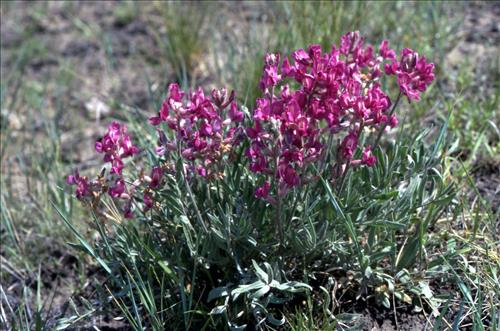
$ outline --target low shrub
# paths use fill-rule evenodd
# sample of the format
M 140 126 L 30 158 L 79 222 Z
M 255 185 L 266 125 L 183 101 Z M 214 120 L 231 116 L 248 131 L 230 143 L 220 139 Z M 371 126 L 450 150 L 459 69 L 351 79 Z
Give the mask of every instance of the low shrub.
M 421 309 L 436 309 L 439 302 L 429 285 L 429 281 L 444 278 L 442 256 L 430 230 L 440 218 L 453 214 L 454 190 L 441 174 L 444 128 L 432 146 L 424 144 L 425 132 L 417 137 L 406 137 L 402 131 L 388 144 L 381 146 L 382 135 L 398 124 L 396 109 L 404 101 L 417 102 L 434 79 L 434 66 L 412 49 L 403 49 L 398 56 L 385 40 L 378 49 L 366 44 L 357 31 L 342 36 L 339 46 L 325 52 L 316 44 L 282 59 L 279 53 L 266 55 L 260 86 L 262 93 L 251 113 L 225 88 L 206 93 L 201 89 L 182 91 L 177 84 L 171 84 L 158 114 L 149 119 L 149 124 L 156 126 L 157 144 L 135 146 L 124 124 L 113 122 L 95 147 L 107 164 L 97 178 L 90 180 L 76 172 L 68 178 L 68 183 L 76 186 L 76 197 L 89 207 L 94 217 L 94 225 L 100 236 L 94 243 L 88 243 L 77 233 L 82 248 L 96 259 L 110 275 L 108 287 L 113 300 L 134 329 L 261 329 L 285 326 L 290 314 L 308 313 L 321 317 L 318 327 L 342 323 L 343 302 L 364 301 L 390 307 L 399 302 Z M 392 79 L 400 89 L 392 99 L 385 88 Z

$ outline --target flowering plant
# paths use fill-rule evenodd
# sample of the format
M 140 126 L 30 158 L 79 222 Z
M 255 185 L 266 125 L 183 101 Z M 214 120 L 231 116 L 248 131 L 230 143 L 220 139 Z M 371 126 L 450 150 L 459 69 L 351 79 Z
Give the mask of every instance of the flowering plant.
M 370 145 L 360 146 L 360 140 L 366 132 L 380 132 L 374 142 L 376 147 L 387 125 L 393 128 L 399 123 L 394 112 L 401 96 L 417 101 L 434 78 L 434 65 L 411 49 L 403 49 L 399 60 L 386 39 L 382 42 L 377 52 L 355 31 L 341 37 L 340 47 L 333 46 L 330 52 L 323 53 L 319 45 L 311 45 L 307 50 L 299 49 L 292 53 L 293 65 L 287 57 L 281 61 L 280 53 L 266 54 L 263 72 L 259 85 L 265 95 L 256 100 L 256 107 L 246 127 L 242 124 L 244 116 L 235 99 L 234 90 L 228 97 L 226 89 L 214 90 L 207 98 L 201 88 L 186 95 L 176 83 L 169 86 L 168 93 L 157 115 L 149 119 L 150 125 L 159 126 L 163 123 L 176 134 L 169 140 L 163 129 L 158 129 L 158 146 L 155 151 L 167 161 L 175 162 L 172 153 L 184 161 L 179 170 L 184 176 L 195 173 L 208 180 L 223 175 L 223 168 L 232 154 L 234 162 L 234 150 L 246 137 L 249 145 L 245 152 L 249 159 L 249 168 L 253 173 L 262 174 L 263 183 L 255 189 L 255 196 L 278 206 L 278 219 L 281 198 L 292 188 L 302 186 L 318 179 L 319 175 L 338 183 L 348 170 L 363 165 L 370 167 L 377 162 Z M 137 154 L 139 149 L 133 145 L 124 125 L 115 122 L 110 125 L 107 133 L 95 146 L 97 152 L 105 154 L 104 161 L 111 164 L 110 174 L 117 178 L 107 192 L 111 197 L 125 199 L 124 213 L 127 218 L 131 218 L 131 194 L 142 180 L 149 183 L 142 196 L 145 211 L 153 206 L 154 190 L 159 189 L 165 166 L 155 165 L 151 171 L 151 176 L 143 176 L 128 189 L 122 176 L 123 158 Z M 76 173 L 68 178 L 68 183 L 77 185 L 76 195 L 80 200 L 90 195 L 90 187 L 99 187 L 99 181 L 90 182 Z M 384 76 L 396 75 L 400 90 L 394 103 L 380 84 Z M 359 158 L 354 158 L 358 149 L 362 151 Z M 296 82 L 295 89 L 286 81 Z
M 387 154 L 378 146 L 385 129 L 397 126 L 396 108 L 404 96 L 410 102 L 417 101 L 434 79 L 433 65 L 413 50 L 403 49 L 399 58 L 385 39 L 377 49 L 365 43 L 357 31 L 343 35 L 339 45 L 324 53 L 318 44 L 294 51 L 290 58 L 274 53 L 267 55 L 259 85 L 263 93 L 251 115 L 237 102 L 236 93 L 216 88 L 207 96 L 202 89 L 183 92 L 176 83 L 171 85 L 158 113 L 149 119 L 158 136 L 156 145 L 144 167 L 128 171 L 124 159 L 143 154 L 133 143 L 124 125 L 114 122 L 95 147 L 109 165 L 109 175 L 105 170 L 93 181 L 76 173 L 68 177 L 68 183 L 76 186 L 76 197 L 98 210 L 104 192 L 121 205 L 124 217 L 145 220 L 144 237 L 125 231 L 127 238 L 111 249 L 126 271 L 130 268 L 127 252 L 133 247 L 144 254 L 142 268 L 156 273 L 153 260 L 169 275 L 173 291 L 185 301 L 187 291 L 192 298 L 195 289 L 178 288 L 179 283 L 195 285 L 196 280 L 202 278 L 200 287 L 207 286 L 212 290 L 197 292 L 200 300 L 225 302 L 209 311 L 211 315 L 224 314 L 230 326 L 235 328 L 234 319 L 282 324 L 268 305 L 290 301 L 295 293 L 314 290 L 297 273 L 300 267 L 308 268 L 311 261 L 327 257 L 328 263 L 359 271 L 359 283 L 362 289 L 388 281 L 383 272 L 373 272 L 381 263 L 384 238 L 398 233 L 399 228 L 382 230 L 374 226 L 392 212 L 391 219 L 407 219 L 409 213 L 415 213 L 425 198 L 411 199 L 413 186 L 401 185 L 399 195 L 392 187 L 396 173 L 403 182 L 409 168 L 426 174 L 429 169 L 409 165 L 403 153 L 412 154 L 417 147 L 397 149 Z M 425 186 L 432 175 L 419 176 L 422 192 L 432 187 L 426 196 L 428 207 L 450 192 L 446 187 Z M 413 263 L 404 244 L 392 261 L 394 270 L 406 268 Z M 383 87 L 395 75 L 400 90 L 392 97 Z M 368 240 L 358 233 L 357 228 L 370 229 Z M 441 207 L 429 210 L 429 220 L 434 219 Z M 395 208 L 402 203 L 409 204 L 405 211 Z M 355 263 L 348 259 L 351 253 L 357 256 Z M 382 292 L 381 301 L 387 305 L 386 298 Z M 256 260 L 265 261 L 263 269 Z M 187 276 L 191 269 L 196 271 L 191 277 Z M 185 304 L 183 314 L 191 309 Z M 425 156 L 413 154 L 415 160 Z M 412 224 L 404 223 L 403 227 L 411 228 Z M 300 281 L 287 281 L 298 276 Z M 145 249 L 145 241 L 152 245 Z
M 401 92 L 411 100 L 419 100 L 419 95 L 433 80 L 433 64 L 427 64 L 425 58 L 419 58 L 417 53 L 409 49 L 403 49 L 400 62 L 396 60 L 395 50 L 389 49 L 389 41 L 383 41 L 376 56 L 371 45 L 364 46 L 364 39 L 355 31 L 342 36 L 340 48 L 333 47 L 329 53 L 323 53 L 319 45 L 311 45 L 307 52 L 301 48 L 292 54 L 293 66 L 286 57 L 280 67 L 280 54 L 270 54 L 266 55 L 264 72 L 260 83 L 265 95 L 257 100 L 257 105 L 253 117 L 253 125 L 246 130 L 252 144 L 247 153 L 251 160 L 250 168 L 253 172 L 269 174 L 277 181 L 277 196 L 283 195 L 291 188 L 308 182 L 313 177 L 320 164 L 313 168 L 307 166 L 318 162 L 326 166 L 326 160 L 330 160 L 331 177 L 341 177 L 347 167 L 363 165 L 373 166 L 376 161 L 370 145 L 363 147 L 361 159 L 352 159 L 358 147 L 360 138 L 364 131 L 379 130 L 381 135 L 386 125 L 393 127 L 397 125 L 397 119 L 394 113 L 400 94 L 389 113 L 392 99 L 382 90 L 380 82 L 384 75 L 380 64 L 389 59 L 391 63 L 385 63 L 385 74 L 397 74 Z M 275 95 L 276 88 L 287 78 L 295 80 L 300 86 L 293 91 L 288 84 L 282 85 L 279 93 Z M 256 195 L 267 199 L 269 191 L 269 182 L 265 180 L 263 187 L 257 189 Z M 332 152 L 332 146 L 336 140 L 341 141 Z

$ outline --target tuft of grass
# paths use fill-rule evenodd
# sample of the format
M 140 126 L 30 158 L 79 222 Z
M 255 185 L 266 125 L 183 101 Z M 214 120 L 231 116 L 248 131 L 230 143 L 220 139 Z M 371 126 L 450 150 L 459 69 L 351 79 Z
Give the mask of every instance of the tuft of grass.
M 113 16 L 115 21 L 115 25 L 121 26 L 125 26 L 133 21 L 137 17 L 139 13 L 139 9 L 137 3 L 130 1 L 126 1 L 119 4 L 113 8 Z
M 47 276 L 54 270 L 60 269 L 63 256 L 76 256 L 78 260 L 83 260 L 83 256 L 66 245 L 72 238 L 71 233 L 55 218 L 52 203 L 56 203 L 69 214 L 81 217 L 82 211 L 63 190 L 65 185 L 64 174 L 69 173 L 70 167 L 64 162 L 61 140 L 63 127 L 60 121 L 65 110 L 61 103 L 64 94 L 58 94 L 59 90 L 51 91 L 48 84 L 25 78 L 35 62 L 43 60 L 48 52 L 46 45 L 36 37 L 28 36 L 10 56 L 14 61 L 7 72 L 2 70 L 1 84 L 2 124 L 0 135 L 1 149 L 0 203 L 1 207 L 0 219 L 1 265 L 0 271 L 1 289 L 0 299 L 2 324 L 13 330 L 42 330 L 49 329 L 49 321 L 53 321 L 54 309 L 53 303 L 55 292 L 43 285 L 47 283 Z M 67 292 L 71 292 L 83 284 L 75 282 Z M 55 109 L 49 106 L 53 102 L 58 105 Z M 66 82 L 60 81 L 62 87 Z
M 207 36 L 204 33 L 204 24 L 210 19 L 211 11 L 215 9 L 207 3 L 195 3 L 161 2 L 156 4 L 157 10 L 161 13 L 163 20 L 164 34 L 156 38 L 161 45 L 167 56 L 168 65 L 174 76 L 174 80 L 178 82 L 184 87 L 195 85 L 197 74 L 196 70 L 199 61 L 206 55 L 208 44 Z

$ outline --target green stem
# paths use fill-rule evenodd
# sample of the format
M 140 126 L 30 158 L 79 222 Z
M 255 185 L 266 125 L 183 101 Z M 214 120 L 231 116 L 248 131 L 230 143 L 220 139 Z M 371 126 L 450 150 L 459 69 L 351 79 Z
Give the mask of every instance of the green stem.
M 387 128 L 387 123 L 384 123 L 382 126 L 381 130 L 380 130 L 376 139 L 372 150 L 375 150 L 377 147 L 382 135 L 385 130 L 386 126 Z M 389 117 L 392 116 L 401 98 L 402 94 L 400 91 L 399 93 L 396 100 L 389 114 Z
M 207 227 L 205 223 L 204 222 L 195 200 L 194 195 L 189 184 L 187 176 L 185 172 L 184 163 L 183 161 L 182 163 L 182 150 L 180 140 L 176 138 L 177 147 L 178 151 L 177 151 L 179 156 L 181 159 L 181 171 L 186 188 L 196 214 L 197 218 L 203 229 L 205 233 L 209 232 Z
M 346 164 L 346 167 L 342 175 L 339 187 L 338 186 L 337 194 L 340 195 L 343 189 L 344 184 L 346 176 L 347 176 L 347 172 L 349 171 L 351 162 L 349 160 Z M 340 166 L 341 168 L 341 165 Z
M 277 144 L 274 150 L 275 158 L 276 158 L 275 171 L 276 192 L 277 204 L 277 208 L 275 220 L 275 226 L 277 229 L 279 238 L 279 242 L 280 252 L 284 245 L 284 238 L 283 225 L 281 221 L 282 203 L 282 197 L 280 196 L 279 187 L 278 170 L 279 172 L 279 156 L 280 152 L 278 148 L 279 145 Z M 270 108 L 272 105 L 274 96 L 275 88 L 273 85 L 271 92 L 270 99 Z M 278 142 L 282 141 L 281 140 L 281 135 L 278 129 Z
M 278 196 L 277 207 L 276 220 L 275 220 L 277 228 L 278 228 L 278 232 L 280 244 L 280 247 L 283 247 L 284 238 L 283 225 L 281 221 L 281 209 L 282 207 L 281 198 L 282 197 Z

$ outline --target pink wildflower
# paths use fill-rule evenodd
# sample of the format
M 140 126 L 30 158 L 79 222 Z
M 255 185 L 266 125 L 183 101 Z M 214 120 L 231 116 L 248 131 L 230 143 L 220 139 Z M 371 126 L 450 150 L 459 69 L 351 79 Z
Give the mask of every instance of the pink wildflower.
M 255 192 L 255 197 L 262 199 L 266 199 L 269 195 L 270 187 L 270 183 L 267 181 L 265 181 L 263 185 L 257 188 Z
M 393 60 L 396 59 L 396 52 L 393 50 L 389 48 L 389 41 L 385 40 L 384 39 L 380 45 L 379 51 L 380 57 L 381 55 L 383 59 L 389 59 Z
M 145 191 L 143 195 L 143 201 L 145 206 L 144 211 L 145 212 L 152 208 L 154 204 L 154 201 L 152 196 L 150 192 L 149 191 Z
M 114 186 L 110 188 L 108 192 L 110 196 L 114 198 L 121 197 L 121 196 L 125 191 L 125 183 L 123 179 L 122 178 L 118 178 L 115 182 L 115 184 Z
M 434 79 L 434 63 L 427 63 L 425 57 L 420 57 L 418 53 L 410 49 L 406 48 L 401 52 L 400 61 L 398 62 L 394 59 L 391 64 L 385 64 L 385 70 L 388 75 L 396 75 L 401 92 L 407 97 L 410 102 L 411 100 L 420 101 L 420 93 L 425 91 L 427 87 L 431 84 Z
M 260 83 L 260 89 L 265 90 L 270 87 L 275 86 L 280 81 L 281 77 L 278 73 L 278 67 L 280 60 L 280 56 L 278 52 L 274 54 L 267 54 L 265 57 L 265 64 L 262 77 Z
M 139 151 L 137 147 L 132 144 L 130 137 L 127 133 L 127 129 L 125 125 L 121 125 L 117 122 L 113 122 L 108 128 L 108 130 L 101 140 L 96 141 L 95 148 L 98 153 L 104 153 L 104 162 L 111 162 L 111 173 L 121 174 L 124 165 L 122 158 L 128 157 L 138 153 Z
M 232 102 L 228 113 L 229 117 L 230 117 L 231 121 L 235 122 L 239 122 L 243 121 L 244 116 L 243 112 L 239 111 L 236 102 Z
M 356 133 L 352 131 L 344 138 L 340 146 L 340 155 L 342 159 L 347 161 L 351 160 L 357 147 L 358 143 L 358 137 Z
M 80 199 L 86 196 L 89 196 L 91 192 L 90 193 L 88 178 L 84 176 L 80 176 L 78 171 L 74 171 L 76 172 L 72 175 L 67 176 L 67 183 L 71 185 L 76 185 L 76 196 L 79 200 Z
M 339 175 L 351 162 L 354 166 L 362 163 L 371 166 L 376 162 L 370 147 L 359 146 L 359 139 L 365 128 L 379 131 L 382 123 L 393 127 L 397 125 L 397 116 L 388 113 L 392 103 L 387 93 L 383 91 L 380 81 L 384 74 L 381 68 L 384 61 L 391 61 L 385 65 L 385 75 L 397 75 L 401 90 L 411 100 L 417 100 L 420 94 L 433 80 L 433 65 L 428 63 L 414 52 L 407 49 L 403 50 L 400 62 L 396 58 L 396 52 L 389 47 L 389 42 L 385 40 L 379 45 L 378 54 L 371 45 L 365 44 L 364 38 L 357 32 L 351 32 L 341 37 L 340 47 L 332 46 L 331 52 L 322 52 L 320 45 L 312 45 L 306 49 L 299 49 L 291 53 L 291 59 L 285 56 L 280 67 L 280 57 L 276 54 L 267 54 L 260 85 L 265 92 L 264 96 L 256 100 L 252 118 L 253 124 L 245 129 L 251 144 L 245 153 L 249 159 L 249 167 L 252 172 L 268 176 L 277 182 L 278 196 L 286 193 L 290 188 L 308 183 L 314 176 L 310 165 L 322 160 L 335 142 L 340 139 L 332 139 L 332 135 L 343 134 L 343 138 L 337 145 L 336 165 L 332 165 L 333 173 Z M 363 160 L 352 160 L 358 148 L 363 150 Z M 287 84 L 287 79 L 293 79 L 299 85 L 294 89 Z
M 159 188 L 161 180 L 163 176 L 163 170 L 161 167 L 157 166 L 154 166 L 151 172 L 151 180 L 149 184 L 150 189 L 154 189 Z
M 364 164 L 370 167 L 374 165 L 376 163 L 376 159 L 371 150 L 371 146 L 366 146 L 362 154 L 362 164 Z
M 221 161 L 241 139 L 239 124 L 243 119 L 243 113 L 238 108 L 235 98 L 235 93 L 231 92 L 228 98 L 226 89 L 212 90 L 210 96 L 206 96 L 201 88 L 190 92 L 188 96 L 180 90 L 177 84 L 170 84 L 169 92 L 163 104 L 167 106 L 167 110 L 160 109 L 159 115 L 155 117 L 152 123 L 158 125 L 165 121 L 169 128 L 176 132 L 176 140 L 168 141 L 164 132 L 159 130 L 159 145 L 157 149 L 157 154 L 164 155 L 168 151 L 179 151 L 181 156 L 191 163 L 191 169 L 201 169 L 197 172 L 201 177 L 211 178 L 221 172 L 216 168 L 222 166 Z M 162 117 L 162 111 L 167 115 Z M 203 170 L 197 166 L 202 166 Z
M 133 217 L 132 206 L 132 201 L 130 198 L 123 206 L 122 210 L 125 218 L 128 219 L 132 218 Z

